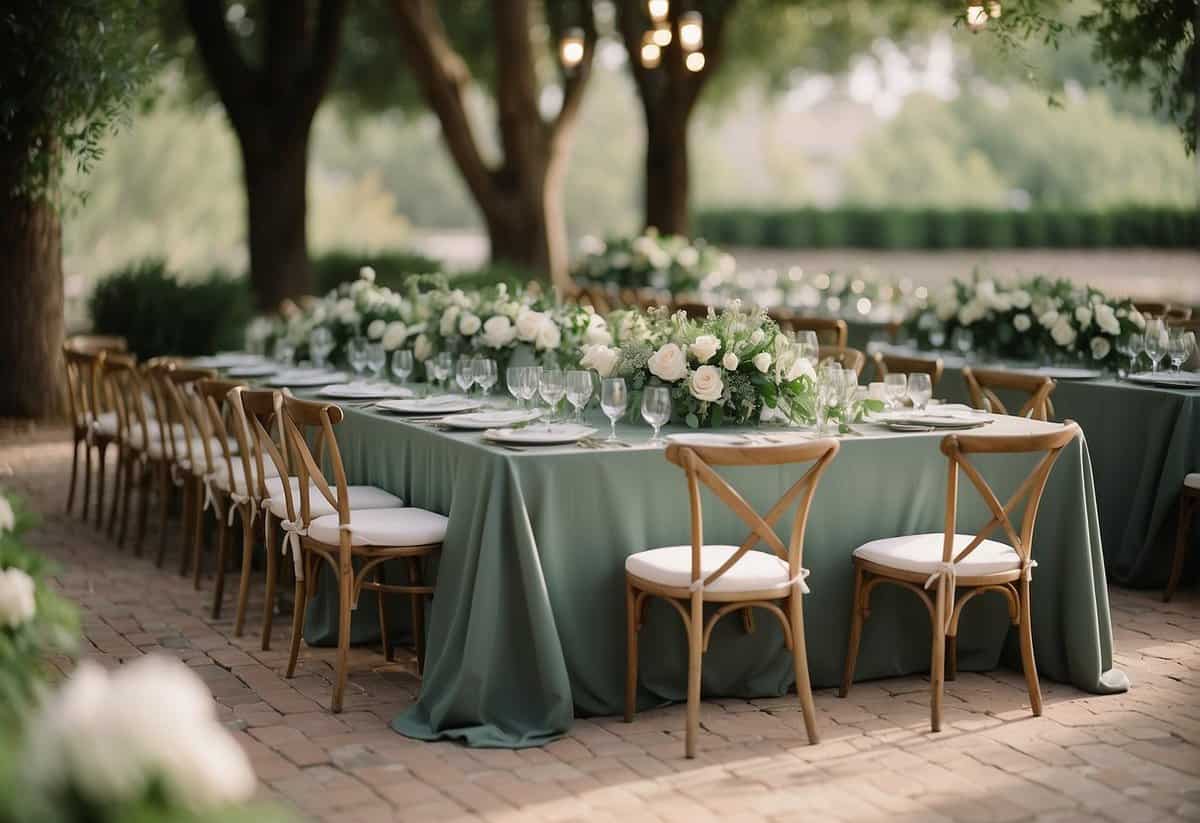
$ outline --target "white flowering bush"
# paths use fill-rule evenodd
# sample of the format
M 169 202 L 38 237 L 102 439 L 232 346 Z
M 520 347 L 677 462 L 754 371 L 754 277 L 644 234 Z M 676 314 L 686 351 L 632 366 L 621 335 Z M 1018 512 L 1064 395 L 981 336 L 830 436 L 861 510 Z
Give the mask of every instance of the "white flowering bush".
M 1130 299 L 1111 299 L 1095 288 L 1079 287 L 1067 280 L 1053 280 L 1040 276 L 1006 284 L 977 272 L 971 279 L 955 279 L 909 317 L 904 329 L 923 348 L 953 348 L 969 343 L 968 350 L 991 357 L 1021 360 L 1064 361 L 1105 366 L 1115 364 L 1117 341 L 1144 328 L 1145 321 Z
M 661 235 L 652 228 L 639 235 L 628 237 L 612 237 L 605 241 L 588 235 L 581 242 L 581 256 L 574 271 L 574 277 L 579 281 L 619 287 L 664 289 L 676 293 L 697 292 L 708 279 L 718 280 L 734 272 L 735 264 L 733 257 L 710 246 L 703 240 L 671 235 Z
M 724 310 L 693 321 L 683 311 L 672 314 L 663 309 L 653 309 L 645 314 L 630 310 L 615 312 L 608 317 L 608 338 L 583 345 L 579 366 L 596 371 L 602 377 L 625 377 L 632 395 L 631 408 L 647 386 L 663 385 L 671 389 L 675 418 L 694 428 L 757 422 L 767 409 L 794 424 L 814 420 L 815 378 L 813 367 L 790 338 L 762 311 L 745 311 L 736 299 Z

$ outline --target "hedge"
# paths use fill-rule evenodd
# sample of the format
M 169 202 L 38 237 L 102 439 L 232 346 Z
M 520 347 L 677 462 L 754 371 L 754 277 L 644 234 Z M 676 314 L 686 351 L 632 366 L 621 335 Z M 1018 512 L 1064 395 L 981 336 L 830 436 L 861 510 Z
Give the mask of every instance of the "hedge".
M 928 209 L 885 209 L 846 207 L 828 210 L 809 208 L 779 210 L 741 208 L 705 210 L 696 215 L 695 234 L 717 244 L 782 248 L 832 248 L 836 247 L 892 249 L 1157 247 L 1164 248 L 1200 248 L 1200 209 L 1132 207 L 1100 211 L 1042 210 L 1016 211 L 972 209 L 952 210 Z
M 417 253 L 401 252 L 363 253 L 344 250 L 336 250 L 313 256 L 311 261 L 315 294 L 324 295 L 344 282 L 351 282 L 358 279 L 361 266 L 371 266 L 376 272 L 376 281 L 393 289 L 400 289 L 408 275 L 433 273 L 442 271 L 442 264 L 436 260 Z

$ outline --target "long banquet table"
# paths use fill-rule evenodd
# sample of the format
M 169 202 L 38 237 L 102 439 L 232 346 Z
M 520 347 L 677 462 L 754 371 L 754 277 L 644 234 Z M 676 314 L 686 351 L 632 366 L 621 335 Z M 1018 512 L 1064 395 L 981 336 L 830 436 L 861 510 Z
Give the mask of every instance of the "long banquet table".
M 420 739 L 460 739 L 473 746 L 520 747 L 545 744 L 568 731 L 575 715 L 612 715 L 623 707 L 624 647 L 623 567 L 625 556 L 645 548 L 690 541 L 685 477 L 658 449 L 645 446 L 649 428 L 624 422 L 617 434 L 638 447 L 597 451 L 570 446 L 515 452 L 482 442 L 479 434 L 446 432 L 363 408 L 349 407 L 338 438 L 351 482 L 379 484 L 412 504 L 449 515 L 448 533 L 436 569 L 436 593 L 429 608 L 427 657 L 418 702 L 392 723 L 397 732 Z M 820 484 L 810 517 L 804 559 L 812 592 L 805 597 L 807 643 L 813 686 L 826 688 L 839 682 L 848 631 L 853 547 L 873 538 L 942 529 L 946 465 L 937 434 L 895 434 L 864 425 L 864 436 L 844 438 L 842 450 Z M 1098 694 L 1125 690 L 1125 675 L 1112 669 L 1112 637 L 1093 473 L 1087 444 L 1080 439 L 1066 448 L 1047 485 L 1035 534 L 1034 639 L 1041 675 Z M 754 697 L 783 695 L 793 684 L 792 666 L 777 625 L 762 618 L 751 635 L 734 619 L 719 623 L 705 659 L 703 688 L 705 696 Z M 885 586 L 875 593 L 857 670 L 860 681 L 929 670 L 929 623 L 923 607 L 911 593 Z M 685 698 L 686 647 L 678 617 L 663 603 L 652 603 L 643 629 L 639 702 L 644 707 Z M 965 611 L 959 642 L 960 668 L 973 671 L 1020 663 L 1003 600 L 984 597 Z M 726 474 L 752 504 L 765 511 L 798 476 L 796 467 L 737 469 Z M 336 639 L 335 594 L 327 574 L 307 616 L 306 639 L 313 644 Z M 1033 457 L 984 455 L 978 464 L 1003 498 L 1033 466 Z M 746 529 L 711 498 L 705 508 L 706 540 L 739 543 Z M 964 490 L 959 528 L 976 528 L 988 519 L 977 496 Z M 354 641 L 368 641 L 375 633 L 376 609 L 361 603 L 355 615 Z M 1053 425 L 1000 417 L 987 431 L 1011 433 Z

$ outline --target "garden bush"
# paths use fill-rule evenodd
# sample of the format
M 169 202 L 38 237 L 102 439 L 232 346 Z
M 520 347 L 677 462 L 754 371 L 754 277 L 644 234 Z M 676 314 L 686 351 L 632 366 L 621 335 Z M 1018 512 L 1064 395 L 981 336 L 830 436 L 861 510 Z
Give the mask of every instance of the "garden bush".
M 328 293 L 342 283 L 357 280 L 361 267 L 370 266 L 376 271 L 376 283 L 397 290 L 402 288 L 407 277 L 413 274 L 426 274 L 442 271 L 442 264 L 436 260 L 417 253 L 392 251 L 379 253 L 363 253 L 344 250 L 336 250 L 314 256 L 311 263 L 313 271 L 315 293 L 321 295 Z
M 113 272 L 98 283 L 89 301 L 93 332 L 125 336 L 132 352 L 143 358 L 159 355 L 197 356 L 241 346 L 243 330 L 252 315 L 250 295 L 247 282 L 217 271 L 200 280 L 181 282 L 161 260 L 144 260 Z

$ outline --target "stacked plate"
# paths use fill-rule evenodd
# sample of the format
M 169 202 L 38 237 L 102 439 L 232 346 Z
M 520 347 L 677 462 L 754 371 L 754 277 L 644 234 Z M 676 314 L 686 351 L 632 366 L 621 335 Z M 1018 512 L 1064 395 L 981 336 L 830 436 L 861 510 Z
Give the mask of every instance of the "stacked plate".
M 872 417 L 870 422 L 877 423 L 894 431 L 905 432 L 926 432 L 936 430 L 957 430 L 977 428 L 993 422 L 991 416 L 960 404 L 944 404 L 931 407 L 923 411 L 908 409 L 882 413 Z
M 483 439 L 497 444 L 519 446 L 558 445 L 575 443 L 596 434 L 597 429 L 579 424 L 552 424 L 548 427 L 539 424 L 520 428 L 511 427 L 490 429 L 484 432 Z
M 252 364 L 235 366 L 228 369 L 227 374 L 229 377 L 240 378 L 246 378 L 263 377 L 271 375 L 279 371 L 279 366 L 266 362 Z
M 392 398 L 411 398 L 414 394 L 412 390 L 405 387 L 382 383 L 371 383 L 359 381 L 348 383 L 342 383 L 327 385 L 320 390 L 319 396 L 327 398 L 352 400 L 357 399 Z
M 420 398 L 414 397 L 384 400 L 374 406 L 378 410 L 410 415 L 447 415 L 475 411 L 483 405 L 478 401 L 463 396 L 453 395 L 439 395 Z
M 265 381 L 269 386 L 283 387 L 308 387 L 325 386 L 345 378 L 342 373 L 328 370 L 307 368 L 296 368 L 279 371 Z
M 1200 388 L 1200 372 L 1167 372 L 1149 372 L 1137 373 L 1128 375 L 1128 381 L 1138 384 L 1181 389 L 1191 389 Z
M 458 414 L 447 417 L 443 422 L 446 427 L 465 430 L 476 430 L 501 429 L 526 424 L 538 419 L 540 412 L 535 410 L 481 410 L 481 411 Z
M 189 365 L 199 368 L 227 369 L 238 367 L 261 365 L 264 360 L 263 356 L 241 352 L 222 352 L 215 355 L 195 358 L 189 361 Z

